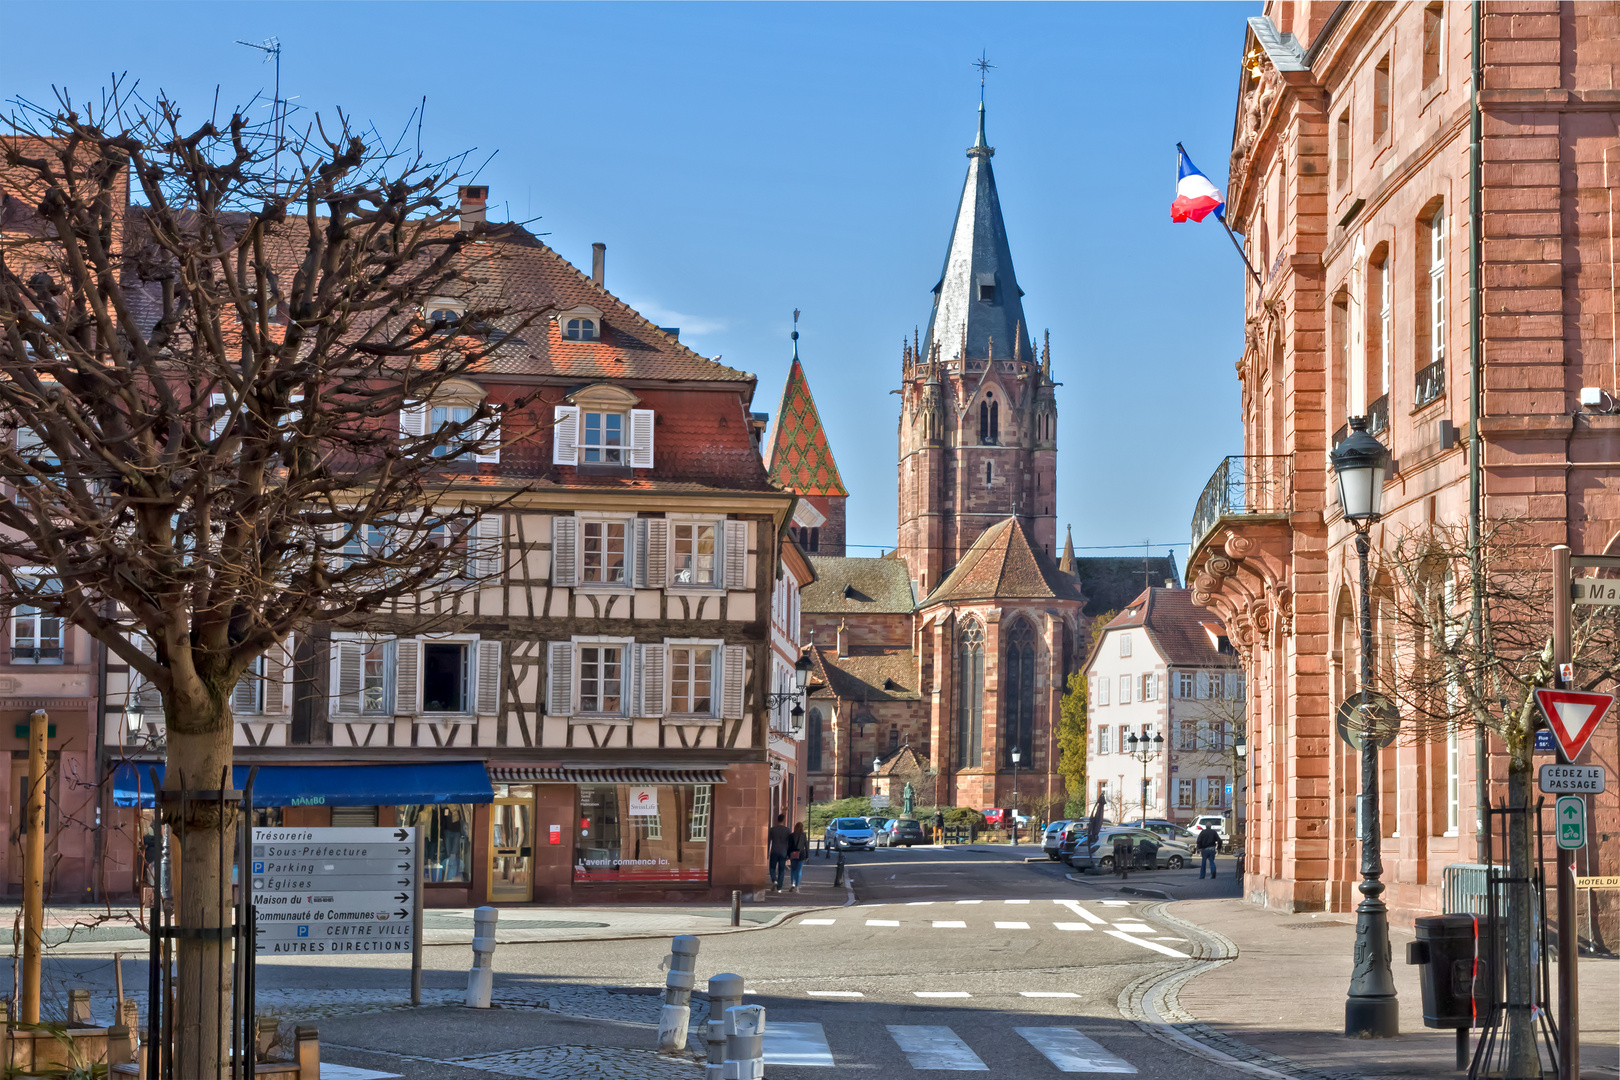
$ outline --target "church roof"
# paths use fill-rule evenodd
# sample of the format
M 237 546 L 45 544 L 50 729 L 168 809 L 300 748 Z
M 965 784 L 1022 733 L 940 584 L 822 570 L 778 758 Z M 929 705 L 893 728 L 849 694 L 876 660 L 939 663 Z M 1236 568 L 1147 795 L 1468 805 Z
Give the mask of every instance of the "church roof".
M 810 651 L 813 667 L 811 681 L 813 687 L 809 695 L 813 699 L 832 698 L 868 702 L 919 700 L 921 696 L 916 655 L 909 650 L 895 650 L 874 654 L 838 657 L 835 648 L 830 649 L 821 644 L 812 644 Z
M 1009 517 L 988 528 L 973 544 L 951 572 L 921 606 L 925 607 L 945 602 L 1003 598 L 1046 599 L 1081 601 L 1083 597 L 1076 581 L 1061 572 L 1033 541 L 1024 522 L 1015 517 Z
M 985 143 L 983 103 L 980 104 L 978 140 L 967 151 L 969 166 L 939 282 L 934 288 L 935 298 L 923 355 L 932 357 L 932 346 L 937 343 L 942 360 L 960 359 L 965 341 L 967 357 L 983 360 L 990 355 L 992 338 L 998 358 L 1034 360 L 1028 328 L 1021 305 L 1022 290 L 1018 287 L 990 160 L 995 150 Z M 986 299 L 981 299 L 981 285 L 994 287 Z
M 802 495 L 847 496 L 802 366 L 797 354 L 797 334 L 795 330 L 794 355 L 785 385 L 773 435 L 769 471 L 770 477 L 788 490 Z
M 842 557 L 811 554 L 809 558 L 817 579 L 801 589 L 801 612 L 818 614 L 837 613 L 872 613 L 905 614 L 913 611 L 914 603 L 908 568 L 904 562 L 885 557 Z
M 1089 618 L 1125 608 L 1147 586 L 1157 588 L 1168 582 L 1179 587 L 1180 576 L 1173 552 L 1163 557 L 1079 557 L 1074 559 L 1072 573 L 1084 592 L 1086 603 L 1083 613 Z

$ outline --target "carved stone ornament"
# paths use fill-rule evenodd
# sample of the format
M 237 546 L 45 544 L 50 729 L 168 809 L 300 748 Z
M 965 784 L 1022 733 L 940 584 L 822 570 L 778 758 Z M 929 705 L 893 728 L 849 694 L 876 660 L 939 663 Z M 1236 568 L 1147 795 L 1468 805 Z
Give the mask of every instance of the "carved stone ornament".
M 1240 561 L 1254 551 L 1256 546 L 1253 539 L 1243 536 L 1234 531 L 1228 531 L 1223 544 L 1223 549 L 1234 561 Z

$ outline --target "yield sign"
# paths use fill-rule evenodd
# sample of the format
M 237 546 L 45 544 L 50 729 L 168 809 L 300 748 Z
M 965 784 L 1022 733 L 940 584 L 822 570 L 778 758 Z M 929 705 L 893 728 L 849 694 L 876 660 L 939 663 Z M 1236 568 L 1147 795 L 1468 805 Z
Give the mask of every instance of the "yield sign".
M 1536 696 L 1550 728 L 1566 758 L 1573 762 L 1582 751 L 1597 725 L 1614 701 L 1614 695 L 1609 694 L 1547 689 L 1536 689 Z

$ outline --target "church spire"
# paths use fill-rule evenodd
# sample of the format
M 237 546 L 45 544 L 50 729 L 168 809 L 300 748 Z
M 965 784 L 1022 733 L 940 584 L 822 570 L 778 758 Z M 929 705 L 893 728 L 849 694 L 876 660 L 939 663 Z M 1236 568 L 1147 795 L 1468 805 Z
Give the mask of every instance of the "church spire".
M 1058 566 L 1059 570 L 1072 576 L 1076 571 L 1076 565 L 1072 535 L 1072 526 L 1066 526 L 1066 536 L 1061 558 Z

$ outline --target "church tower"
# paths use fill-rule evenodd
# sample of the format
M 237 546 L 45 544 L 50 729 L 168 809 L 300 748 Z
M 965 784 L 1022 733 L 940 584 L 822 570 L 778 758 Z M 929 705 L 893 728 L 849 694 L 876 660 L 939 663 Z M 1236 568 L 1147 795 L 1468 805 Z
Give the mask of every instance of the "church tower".
M 1055 558 L 1056 411 L 1048 342 L 1037 356 L 1024 315 L 990 160 L 995 151 L 986 143 L 984 105 L 980 104 L 977 141 L 967 150 L 967 174 L 934 299 L 926 337 L 903 345 L 899 439 L 898 543 L 919 597 L 929 596 L 983 531 L 1010 516 L 1018 517 L 1045 555 Z

